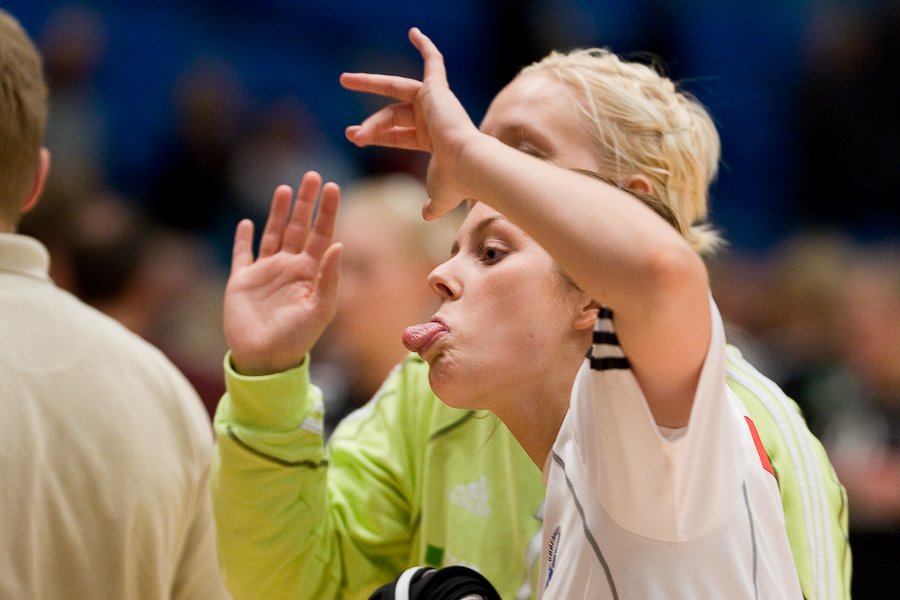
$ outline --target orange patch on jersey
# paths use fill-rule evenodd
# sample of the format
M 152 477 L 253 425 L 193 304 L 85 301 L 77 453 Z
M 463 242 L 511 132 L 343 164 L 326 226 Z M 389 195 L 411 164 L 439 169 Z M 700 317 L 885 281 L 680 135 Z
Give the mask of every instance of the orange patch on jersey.
M 774 472 L 767 454 L 759 436 L 758 432 L 752 420 L 747 415 L 745 418 L 758 453 L 761 463 L 764 469 L 774 476 Z

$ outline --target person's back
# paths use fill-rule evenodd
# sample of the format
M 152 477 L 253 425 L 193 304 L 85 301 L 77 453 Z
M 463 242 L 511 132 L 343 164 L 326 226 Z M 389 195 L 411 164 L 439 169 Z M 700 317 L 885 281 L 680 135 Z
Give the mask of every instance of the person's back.
M 193 387 L 160 351 L 111 319 L 56 286 L 49 276 L 49 251 L 35 239 L 16 233 L 19 217 L 38 202 L 50 164 L 50 153 L 40 145 L 46 118 L 46 88 L 35 46 L 14 18 L 0 10 L 0 161 L 0 409 L 4 413 L 0 428 L 0 596 L 4 598 L 75 598 L 108 599 L 226 598 L 217 564 L 207 478 L 213 442 L 208 417 Z
M 214 535 L 207 502 L 206 474 L 213 445 L 205 410 L 188 383 L 160 352 L 118 324 L 55 286 L 43 273 L 41 262 L 47 256 L 40 245 L 22 236 L 1 234 L 0 245 L 0 397 L 4 417 L 0 423 L 0 476 L 3 482 L 0 511 L 0 596 L 8 598 L 221 598 L 215 561 Z

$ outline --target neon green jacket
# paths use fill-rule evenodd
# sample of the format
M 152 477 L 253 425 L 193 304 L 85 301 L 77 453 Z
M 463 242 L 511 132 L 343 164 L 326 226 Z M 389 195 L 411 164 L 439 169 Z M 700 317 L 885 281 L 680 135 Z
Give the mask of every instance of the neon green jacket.
M 211 481 L 221 564 L 234 599 L 363 599 L 411 565 L 465 564 L 484 573 L 505 599 L 532 597 L 544 490 L 540 473 L 503 424 L 489 412 L 452 409 L 439 401 L 429 389 L 427 364 L 412 354 L 394 370 L 371 402 L 345 419 L 332 434 L 326 451 L 322 436 L 321 392 L 309 382 L 308 361 L 296 369 L 265 377 L 244 377 L 233 372 L 226 356 L 227 389 L 215 416 L 217 447 Z M 849 598 L 850 557 L 847 542 L 847 498 L 819 442 L 810 434 L 795 404 L 730 348 L 728 383 L 744 402 L 758 430 L 780 483 L 791 544 L 806 599 Z

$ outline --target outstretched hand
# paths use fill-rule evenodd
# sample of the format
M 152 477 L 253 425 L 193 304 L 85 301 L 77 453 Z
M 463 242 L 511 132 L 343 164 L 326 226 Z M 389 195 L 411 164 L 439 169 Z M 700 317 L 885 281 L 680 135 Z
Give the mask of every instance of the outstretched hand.
M 323 187 L 318 173 L 308 172 L 303 177 L 292 207 L 292 189 L 284 184 L 275 190 L 268 218 L 260 240 L 258 258 L 253 257 L 253 223 L 246 219 L 238 224 L 234 240 L 232 266 L 224 297 L 224 329 L 235 370 L 246 375 L 260 375 L 274 373 L 298 366 L 334 316 L 341 245 L 332 242 L 340 195 L 337 184 L 328 183 Z M 314 208 L 321 189 L 321 199 L 317 213 Z
M 343 73 L 340 79 L 342 86 L 350 90 L 377 94 L 398 100 L 371 115 L 360 124 L 346 128 L 346 137 L 358 146 L 373 145 L 430 152 L 432 156 L 429 164 L 427 185 L 430 198 L 423 208 L 423 216 L 429 220 L 446 214 L 469 196 L 456 172 L 460 157 L 469 139 L 481 134 L 449 87 L 443 57 L 431 40 L 415 27 L 409 31 L 409 39 L 419 51 L 424 61 L 423 81 L 397 76 L 361 73 Z

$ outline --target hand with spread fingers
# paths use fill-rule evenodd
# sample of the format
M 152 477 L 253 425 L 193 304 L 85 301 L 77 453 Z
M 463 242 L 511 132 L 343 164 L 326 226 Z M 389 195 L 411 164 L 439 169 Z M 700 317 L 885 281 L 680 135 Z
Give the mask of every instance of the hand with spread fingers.
M 232 266 L 224 297 L 224 329 L 235 369 L 243 375 L 265 375 L 298 366 L 334 316 L 341 245 L 332 241 L 340 194 L 337 184 L 323 183 L 318 173 L 308 171 L 302 179 L 292 207 L 292 189 L 286 185 L 279 186 L 274 193 L 268 218 L 260 240 L 258 256 L 253 255 L 253 223 L 246 218 L 238 224 L 234 241 Z M 321 203 L 314 209 L 321 190 Z
M 437 218 L 449 212 L 469 196 L 456 171 L 459 157 L 472 137 L 482 135 L 449 87 L 443 57 L 434 43 L 417 28 L 412 28 L 409 33 L 410 40 L 419 51 L 424 61 L 423 81 L 397 76 L 362 73 L 342 73 L 340 80 L 343 87 L 350 90 L 378 94 L 398 101 L 375 112 L 359 125 L 346 128 L 347 139 L 359 146 L 373 145 L 430 152 L 432 156 L 428 170 L 428 190 L 430 198 L 423 208 L 423 216 L 427 219 Z

